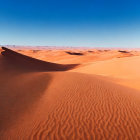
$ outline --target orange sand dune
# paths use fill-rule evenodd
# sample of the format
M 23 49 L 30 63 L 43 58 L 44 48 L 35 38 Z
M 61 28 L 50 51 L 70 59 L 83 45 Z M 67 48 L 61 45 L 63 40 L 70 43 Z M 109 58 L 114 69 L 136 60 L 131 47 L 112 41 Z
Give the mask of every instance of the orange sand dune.
M 35 70 L 46 71 L 63 71 L 71 69 L 79 64 L 75 64 L 63 65 L 47 62 L 33 58 L 24 55 L 16 52 L 4 47 L 1 48 L 5 51 L 3 51 L 1 52 L 3 56 L 5 56 L 9 62 L 10 60 L 12 64 L 17 65 L 23 68 L 24 70 L 27 66 L 29 69 L 29 67 Z
M 68 139 L 73 140 L 107 139 L 111 140 L 118 139 L 140 139 L 140 91 L 139 91 L 122 86 L 110 81 L 109 77 L 104 78 L 93 74 L 81 73 L 82 67 L 85 72 L 85 67 L 90 66 L 89 71 L 92 66 L 87 63 L 87 65 L 79 66 L 78 68 L 74 67 L 76 72 L 67 72 L 59 70 L 59 72 L 53 72 L 58 69 L 57 65 L 53 65 L 53 71 L 51 68 L 41 71 L 29 65 L 25 67 L 19 67 L 23 56 L 15 54 L 15 56 L 10 57 L 11 61 L 10 62 L 8 57 L 0 55 L 0 101 L 1 110 L 0 111 L 0 139 L 5 140 L 17 140 L 21 139 L 30 140 L 45 140 L 47 139 L 52 140 L 54 139 L 59 140 Z M 25 61 L 31 63 L 36 61 L 40 67 L 42 62 L 31 58 Z M 11 62 L 14 63 L 14 60 L 17 64 L 12 65 Z M 103 65 L 102 69 L 107 67 Z M 46 67 L 52 66 L 51 64 Z M 113 59 L 109 60 L 113 62 Z M 16 60 L 19 58 L 19 61 Z M 125 58 L 121 58 L 120 60 Z
M 116 49 L 99 49 L 101 50 L 93 49 L 81 49 L 83 48 L 78 49 L 62 48 L 64 49 L 52 48 L 54 49 L 49 48 L 45 49 L 39 49 L 39 47 L 33 49 L 35 50 L 27 49 L 20 49 L 14 48 L 14 51 L 15 50 L 25 55 L 26 55 L 45 61 L 49 61 L 54 63 L 69 64 L 82 64 L 71 71 L 73 71 L 91 74 L 95 74 L 104 76 L 115 82 L 129 87 L 132 88 L 140 90 L 139 66 L 140 58 L 140 51 L 136 50 L 132 50 Z M 79 53 L 83 55 L 77 55 L 75 54 L 80 54 Z M 70 54 L 68 53 L 66 52 L 70 52 Z
M 140 60 L 140 56 L 134 56 L 132 57 L 127 57 L 118 59 L 116 58 L 109 60 L 97 62 L 90 63 L 86 63 L 86 64 L 79 67 L 73 70 L 72 71 L 84 73 L 93 74 L 99 75 L 107 77 L 111 79 L 115 82 L 119 83 L 126 86 L 140 90 L 140 65 L 139 67 Z
M 84 50 L 75 49 L 71 49 L 71 50 L 66 48 L 61 50 L 59 49 L 60 50 L 53 48 L 55 49 L 46 49 L 42 50 L 38 48 L 38 50 L 20 49 L 15 49 L 16 51 L 25 55 L 27 55 L 36 58 L 46 61 L 55 62 L 53 63 L 70 64 L 75 64 L 92 62 L 99 61 L 109 60 L 113 58 L 118 58 L 130 57 L 138 55 L 140 55 L 140 52 L 136 51 L 130 51 L 127 53 L 119 52 L 119 50 L 100 50 L 92 49 L 88 50 L 82 49 Z M 77 54 L 79 53 L 83 55 L 74 55 L 74 54 L 78 53 Z M 70 52 L 71 54 L 70 54 L 66 52 Z M 73 55 L 71 55 L 72 53 Z

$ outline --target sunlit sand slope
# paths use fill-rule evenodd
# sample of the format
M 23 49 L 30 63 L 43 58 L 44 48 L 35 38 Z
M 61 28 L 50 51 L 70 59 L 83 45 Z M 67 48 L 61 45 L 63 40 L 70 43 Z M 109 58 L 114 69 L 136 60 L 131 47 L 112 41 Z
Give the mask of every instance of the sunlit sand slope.
M 138 92 L 117 85 L 103 80 L 96 76 L 91 76 L 83 74 L 71 73 L 66 73 L 62 72 L 60 73 L 29 73 L 13 76 L 8 82 L 4 84 L 1 83 L 2 87 L 0 88 L 1 94 L 1 100 L 0 105 L 2 109 L 0 112 L 1 127 L 0 135 L 0 139 L 12 139 L 17 140 L 21 138 L 26 139 L 71 139 L 136 139 L 140 138 L 140 107 L 140 97 Z
M 115 58 L 110 60 L 94 62 L 85 64 L 80 66 L 77 68 L 72 70 L 72 71 L 84 73 L 90 74 L 94 74 L 104 76 L 109 78 L 115 81 L 116 82 L 126 86 L 140 90 L 140 65 L 139 67 L 140 61 L 140 56 L 132 56 L 134 57 L 118 58 L 120 59 Z

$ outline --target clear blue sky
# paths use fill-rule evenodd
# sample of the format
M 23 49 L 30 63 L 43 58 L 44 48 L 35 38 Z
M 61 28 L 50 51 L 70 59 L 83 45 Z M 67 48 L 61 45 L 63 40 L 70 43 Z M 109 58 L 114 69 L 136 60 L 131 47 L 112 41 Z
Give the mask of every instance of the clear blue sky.
M 136 0 L 0 0 L 0 44 L 15 45 L 35 45 L 58 46 L 77 46 L 100 47 L 140 47 L 140 1 Z

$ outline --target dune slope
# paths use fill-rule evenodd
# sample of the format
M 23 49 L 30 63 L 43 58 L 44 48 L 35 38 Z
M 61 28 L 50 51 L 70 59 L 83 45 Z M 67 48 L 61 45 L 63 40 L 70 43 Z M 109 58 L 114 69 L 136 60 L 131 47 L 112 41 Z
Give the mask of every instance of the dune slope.
M 132 57 L 128 57 L 116 59 L 118 58 L 116 58 L 109 60 L 97 62 L 88 63 L 84 65 L 82 65 L 72 70 L 72 71 L 77 72 L 85 73 L 90 74 L 94 74 L 104 76 L 104 77 L 112 79 L 115 82 L 125 86 L 139 90 L 140 90 L 140 65 L 139 67 L 140 60 L 140 56 L 134 56 Z

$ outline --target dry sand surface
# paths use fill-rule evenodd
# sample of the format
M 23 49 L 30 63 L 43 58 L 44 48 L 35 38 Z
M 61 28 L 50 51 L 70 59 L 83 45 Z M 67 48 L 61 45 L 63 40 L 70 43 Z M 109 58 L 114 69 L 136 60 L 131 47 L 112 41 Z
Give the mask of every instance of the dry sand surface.
M 0 133 L 0 140 L 83 140 L 139 140 L 140 138 L 140 65 L 140 50 L 101 49 L 63 48 L 60 49 L 56 48 L 40 48 L 38 47 L 34 48 L 22 47 L 20 48 L 12 48 L 14 51 L 4 48 L 0 50 L 2 53 L 0 56 Z

